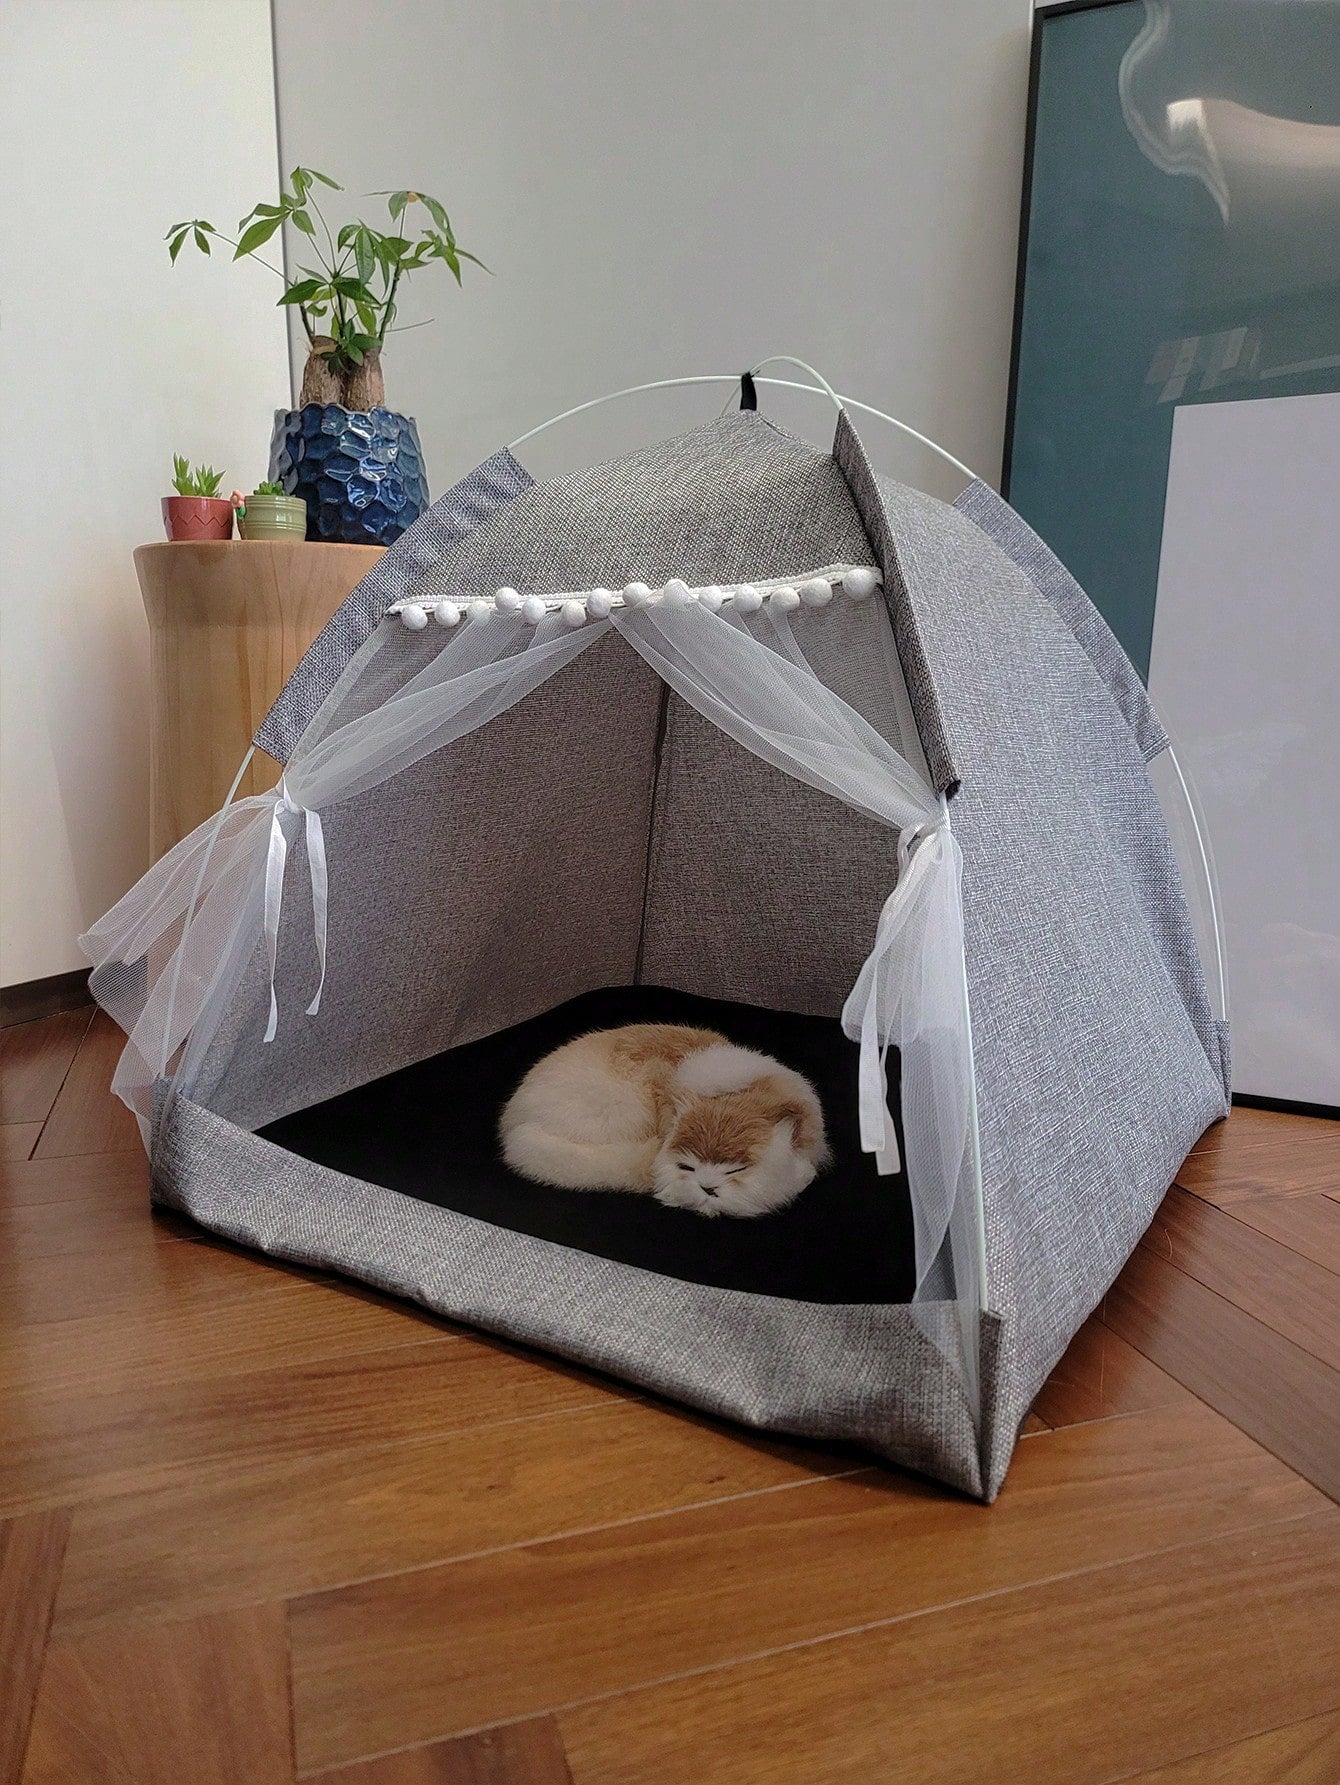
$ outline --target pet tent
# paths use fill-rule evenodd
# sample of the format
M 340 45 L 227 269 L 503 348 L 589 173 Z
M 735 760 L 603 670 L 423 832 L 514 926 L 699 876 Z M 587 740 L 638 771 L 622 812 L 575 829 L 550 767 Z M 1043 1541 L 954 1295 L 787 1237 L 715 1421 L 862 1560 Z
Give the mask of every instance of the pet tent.
M 1191 919 L 1149 768 L 1167 744 L 1136 675 L 1093 607 L 1038 538 L 979 480 L 952 507 L 875 476 L 845 407 L 827 454 L 747 410 L 579 474 L 535 483 L 509 449 L 481 464 L 394 545 L 319 635 L 255 738 L 285 770 L 274 792 L 233 802 L 168 854 L 86 937 L 96 995 L 129 1034 L 115 1086 L 142 1120 L 156 1200 L 262 1252 L 335 1270 L 754 1427 L 859 1443 L 984 1499 L 995 1496 L 1032 1397 L 1139 1238 L 1191 1144 L 1227 1107 L 1227 1036 L 1203 984 Z M 660 1019 L 706 1023 L 805 1072 L 823 1100 L 835 1159 L 792 1205 L 754 1220 L 708 1220 L 645 1196 L 547 1189 L 514 1176 L 498 1154 L 496 1116 L 522 1074 L 555 1044 L 593 1028 Z

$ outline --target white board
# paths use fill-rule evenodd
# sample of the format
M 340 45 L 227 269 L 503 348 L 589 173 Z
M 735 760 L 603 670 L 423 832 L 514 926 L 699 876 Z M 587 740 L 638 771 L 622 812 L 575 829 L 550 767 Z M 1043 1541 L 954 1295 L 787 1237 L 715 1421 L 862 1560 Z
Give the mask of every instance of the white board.
M 1340 1106 L 1340 394 L 1181 406 L 1175 416 L 1151 660 L 1150 692 L 1199 791 L 1218 868 L 1227 956 L 1235 1092 Z

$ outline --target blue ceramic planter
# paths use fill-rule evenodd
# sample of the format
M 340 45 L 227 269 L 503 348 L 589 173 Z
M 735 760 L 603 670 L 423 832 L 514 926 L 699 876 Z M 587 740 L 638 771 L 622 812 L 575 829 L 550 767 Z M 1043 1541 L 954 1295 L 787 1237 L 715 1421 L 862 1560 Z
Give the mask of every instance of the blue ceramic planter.
M 430 504 L 419 437 L 414 420 L 382 408 L 356 412 L 335 404 L 312 404 L 294 411 L 277 411 L 271 445 L 269 477 L 291 495 L 303 498 L 307 505 L 307 539 L 316 541 L 388 545 L 400 536 Z

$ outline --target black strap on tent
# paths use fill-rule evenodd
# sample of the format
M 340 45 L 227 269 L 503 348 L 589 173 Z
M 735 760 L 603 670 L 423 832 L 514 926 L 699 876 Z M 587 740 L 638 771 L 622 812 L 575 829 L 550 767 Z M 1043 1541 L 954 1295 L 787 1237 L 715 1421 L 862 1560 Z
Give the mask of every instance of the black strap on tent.
M 740 384 L 741 388 L 740 411 L 756 411 L 758 407 L 756 384 L 752 373 L 747 371 L 741 375 Z

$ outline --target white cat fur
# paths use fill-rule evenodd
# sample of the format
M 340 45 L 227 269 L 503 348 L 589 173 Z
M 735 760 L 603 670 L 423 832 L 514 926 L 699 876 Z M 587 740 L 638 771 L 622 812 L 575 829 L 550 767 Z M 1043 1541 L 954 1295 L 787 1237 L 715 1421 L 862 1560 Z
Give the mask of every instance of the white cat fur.
M 500 1137 L 504 1157 L 514 1170 L 533 1181 L 568 1189 L 607 1189 L 655 1195 L 662 1203 L 710 1216 L 754 1217 L 784 1206 L 802 1192 L 829 1157 L 819 1100 L 808 1080 L 770 1057 L 738 1046 L 711 1031 L 671 1025 L 632 1025 L 577 1038 L 546 1056 L 526 1075 L 501 1114 Z

